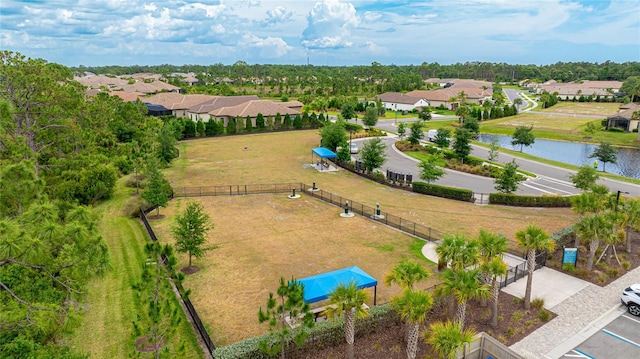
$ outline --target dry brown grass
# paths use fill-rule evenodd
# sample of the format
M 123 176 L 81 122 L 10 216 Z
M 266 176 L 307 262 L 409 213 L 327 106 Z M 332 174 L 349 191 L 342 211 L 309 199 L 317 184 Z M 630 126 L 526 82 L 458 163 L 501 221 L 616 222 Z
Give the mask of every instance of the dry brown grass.
M 254 195 L 245 196 L 190 199 L 201 201 L 208 210 L 216 227 L 210 234 L 210 243 L 223 245 L 194 263 L 203 269 L 187 279 L 184 286 L 193 290 L 192 299 L 217 344 L 228 344 L 263 332 L 266 328 L 257 324 L 257 309 L 266 302 L 268 292 L 276 290 L 280 276 L 299 278 L 356 264 L 381 282 L 385 273 L 403 256 L 412 255 L 408 247 L 414 241 L 408 236 L 360 217 L 345 219 L 338 217 L 340 209 L 306 196 L 297 200 L 289 200 L 286 195 Z M 475 236 L 481 228 L 503 234 L 512 241 L 516 231 L 533 222 L 552 233 L 571 224 L 575 218 L 569 209 L 541 209 L 482 206 L 420 195 L 370 182 L 346 171 L 322 173 L 304 166 L 311 161 L 311 149 L 319 144 L 318 131 L 298 131 L 286 133 L 250 135 L 189 141 L 181 145 L 181 158 L 166 174 L 174 186 L 188 186 L 290 182 L 316 183 L 318 187 L 371 206 L 379 202 L 383 211 L 426 225 L 445 233 L 459 232 Z M 162 240 L 170 240 L 169 228 L 177 211 L 184 207 L 185 199 L 172 201 L 169 207 L 160 211 L 168 217 L 152 223 Z M 386 302 L 396 289 L 378 285 L 378 303 Z M 186 263 L 186 256 L 180 255 L 181 264 Z
M 570 114 L 603 116 L 603 118 L 614 114 L 618 111 L 620 104 L 618 103 L 590 102 L 560 102 L 555 105 L 546 109 L 535 109 L 535 111 L 539 111 L 553 113 L 563 113 Z

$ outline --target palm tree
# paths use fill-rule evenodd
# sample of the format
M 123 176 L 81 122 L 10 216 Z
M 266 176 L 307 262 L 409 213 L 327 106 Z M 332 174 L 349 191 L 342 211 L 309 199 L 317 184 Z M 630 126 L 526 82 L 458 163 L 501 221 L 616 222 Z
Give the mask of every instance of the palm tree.
M 607 238 L 613 231 L 613 222 L 607 219 L 607 215 L 605 212 L 584 217 L 576 224 L 575 229 L 577 235 L 589 242 L 589 252 L 587 260 L 587 271 L 591 271 L 593 268 L 593 264 L 596 250 L 597 250 L 600 244 L 600 240 Z
M 463 328 L 459 323 L 447 321 L 446 323 L 437 322 L 430 325 L 430 330 L 425 332 L 425 338 L 427 343 L 431 345 L 431 349 L 437 353 L 439 359 L 456 359 L 458 350 L 468 344 L 472 343 L 475 335 L 475 333 L 472 329 L 463 330 Z
M 497 316 L 498 306 L 498 299 L 500 286 L 499 285 L 498 278 L 506 275 L 508 270 L 508 266 L 502 259 L 498 257 L 494 257 L 491 261 L 485 262 L 481 266 L 481 271 L 485 274 L 490 278 L 491 295 L 490 296 L 492 300 L 491 311 L 492 315 L 491 320 L 491 324 L 494 328 L 498 326 Z
M 474 240 L 468 240 L 465 235 L 457 233 L 452 235 L 448 234 L 443 236 L 441 243 L 435 248 L 439 258 L 439 269 L 442 264 L 446 267 L 447 263 L 451 262 L 451 268 L 458 269 L 463 269 L 478 263 L 478 255 L 479 251 L 478 242 Z
M 402 296 L 392 298 L 392 305 L 396 310 L 401 318 L 405 321 L 408 329 L 407 340 L 407 358 L 412 359 L 416 358 L 420 325 L 426 318 L 433 305 L 433 299 L 429 293 L 424 291 L 414 291 L 410 289 L 405 289 Z
M 481 228 L 478 238 L 478 243 L 480 255 L 483 262 L 487 262 L 492 260 L 495 256 L 501 256 L 506 250 L 508 245 L 505 237 L 485 230 Z
M 486 284 L 482 284 L 479 279 L 480 272 L 477 269 L 469 270 L 458 269 L 460 270 L 447 269 L 441 274 L 442 284 L 435 289 L 441 294 L 448 295 L 455 297 L 457 304 L 456 322 L 464 327 L 466 312 L 466 304 L 471 299 L 487 299 L 490 293 L 489 288 Z
M 640 230 L 640 199 L 625 201 L 622 208 L 622 212 L 625 218 L 625 226 L 626 248 L 627 253 L 631 253 L 631 240 L 629 234 L 630 229 L 633 228 Z
M 404 289 L 410 289 L 412 290 L 415 283 L 425 280 L 430 276 L 430 273 L 415 260 L 408 258 L 404 258 L 399 263 L 394 266 L 390 272 L 385 275 L 385 284 L 388 286 L 395 283 Z
M 527 267 L 528 273 L 524 304 L 525 309 L 530 309 L 531 290 L 532 284 L 533 272 L 535 268 L 535 259 L 537 251 L 552 251 L 555 247 L 555 241 L 542 229 L 532 224 L 525 229 L 517 232 L 516 237 L 518 243 L 527 253 Z
M 345 337 L 347 344 L 347 355 L 348 359 L 353 359 L 354 357 L 355 318 L 364 317 L 369 315 L 368 311 L 363 308 L 363 305 L 367 299 L 366 293 L 357 287 L 357 283 L 352 279 L 348 284 L 342 283 L 338 284 L 334 290 L 329 296 L 329 300 L 331 305 L 328 310 L 329 316 L 339 316 L 344 315 L 345 321 Z

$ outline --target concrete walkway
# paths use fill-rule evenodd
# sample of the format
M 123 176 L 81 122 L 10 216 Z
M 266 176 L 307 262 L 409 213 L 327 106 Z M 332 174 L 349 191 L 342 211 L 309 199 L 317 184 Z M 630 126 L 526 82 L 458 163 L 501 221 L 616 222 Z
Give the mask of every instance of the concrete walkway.
M 582 342 L 584 337 L 583 333 L 593 331 L 593 327 L 603 327 L 608 323 L 607 319 L 613 319 L 621 308 L 620 297 L 623 290 L 631 284 L 640 282 L 640 266 L 603 288 L 590 283 L 576 293 L 551 308 L 558 316 L 523 339 L 510 347 L 510 348 L 529 359 L 550 358 L 557 359 Z M 536 281 L 536 276 L 541 270 L 534 272 L 534 284 Z M 545 281 L 543 285 L 549 285 L 550 281 Z M 534 289 L 532 297 L 537 297 Z

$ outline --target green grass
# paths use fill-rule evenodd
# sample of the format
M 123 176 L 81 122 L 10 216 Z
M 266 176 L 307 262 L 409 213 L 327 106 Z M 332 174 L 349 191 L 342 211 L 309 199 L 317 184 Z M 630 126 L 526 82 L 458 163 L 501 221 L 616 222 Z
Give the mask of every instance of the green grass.
M 422 252 L 422 248 L 424 247 L 425 243 L 425 241 L 421 239 L 417 238 L 415 238 L 413 243 L 410 246 L 410 251 L 415 255 L 416 259 L 425 261 L 430 264 L 434 264 L 436 265 L 438 264 L 426 258 Z
M 124 181 L 120 179 L 114 198 L 99 205 L 96 209 L 101 219 L 100 230 L 110 252 L 112 269 L 102 278 L 95 279 L 89 283 L 87 298 L 82 304 L 87 308 L 82 320 L 82 327 L 69 339 L 73 347 L 78 351 L 89 354 L 93 358 L 125 358 L 134 352 L 135 339 L 132 335 L 132 323 L 136 318 L 136 313 L 141 310 L 140 305 L 136 302 L 132 285 L 140 280 L 142 266 L 146 258 L 143 247 L 147 240 L 147 235 L 139 221 L 122 216 L 122 209 L 128 201 L 135 200 L 131 196 L 132 190 L 123 186 Z M 173 348 L 177 348 L 179 342 L 184 341 L 186 348 L 185 358 L 203 358 L 203 353 L 198 345 L 192 327 L 181 310 L 182 322 L 175 335 L 168 345 Z

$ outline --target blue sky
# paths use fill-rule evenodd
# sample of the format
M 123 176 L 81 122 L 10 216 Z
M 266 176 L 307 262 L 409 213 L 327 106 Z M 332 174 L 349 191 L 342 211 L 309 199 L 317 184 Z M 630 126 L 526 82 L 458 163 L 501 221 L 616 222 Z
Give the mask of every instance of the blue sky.
M 436 62 L 443 64 L 472 61 L 518 64 L 548 64 L 560 61 L 615 62 L 640 61 L 640 0 L 436 0 L 414 1 L 388 0 L 371 1 L 317 0 L 274 1 L 256 0 L 235 1 L 203 0 L 1 0 L 0 5 L 0 49 L 15 51 L 32 58 L 40 58 L 70 66 L 185 64 L 232 64 L 240 60 L 252 64 L 303 64 L 326 65 L 368 65 L 375 62 L 400 65 Z

